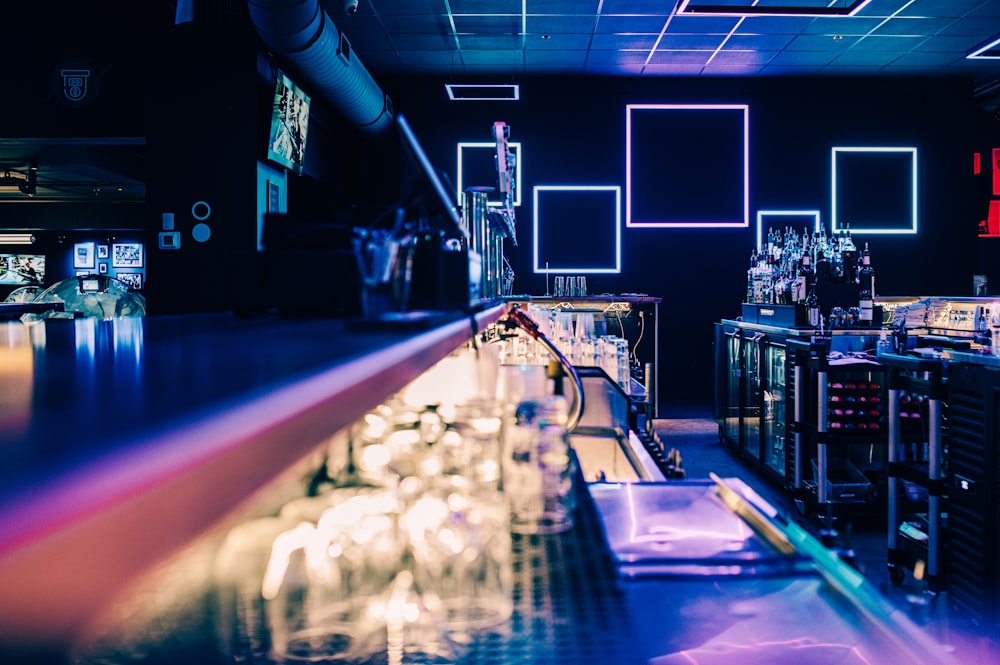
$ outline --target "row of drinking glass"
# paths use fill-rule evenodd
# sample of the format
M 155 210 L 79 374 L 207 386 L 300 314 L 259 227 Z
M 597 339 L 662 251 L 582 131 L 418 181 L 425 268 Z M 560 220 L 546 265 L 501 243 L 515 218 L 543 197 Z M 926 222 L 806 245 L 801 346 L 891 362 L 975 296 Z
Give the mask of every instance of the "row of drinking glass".
M 578 276 L 555 276 L 552 296 L 557 297 L 582 297 L 587 296 L 587 284 L 585 276 L 582 275 Z
M 233 529 L 217 560 L 223 604 L 220 616 L 232 619 L 220 632 L 233 655 L 260 655 L 281 662 L 328 661 L 351 662 L 428 660 L 454 662 L 479 632 L 503 630 L 513 610 L 511 533 L 558 533 L 574 526 L 573 466 L 565 427 L 568 408 L 564 397 L 540 397 L 534 388 L 535 398 L 506 403 L 491 396 L 479 395 L 442 409 L 437 405 L 412 406 L 398 395 L 370 412 L 353 427 L 329 440 L 326 467 L 329 478 L 322 493 L 289 501 L 276 517 L 252 521 Z M 522 367 L 499 368 L 509 394 L 526 396 Z

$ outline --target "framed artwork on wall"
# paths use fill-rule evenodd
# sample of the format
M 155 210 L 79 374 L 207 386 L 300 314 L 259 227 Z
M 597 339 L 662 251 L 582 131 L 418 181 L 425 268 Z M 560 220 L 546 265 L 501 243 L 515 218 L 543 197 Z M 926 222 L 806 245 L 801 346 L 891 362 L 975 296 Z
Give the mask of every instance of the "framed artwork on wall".
M 91 242 L 84 243 L 75 243 L 74 250 L 73 264 L 74 268 L 95 268 L 95 243 Z
M 112 245 L 112 267 L 117 268 L 138 268 L 143 267 L 143 247 L 142 243 L 116 243 Z
M 97 259 L 105 259 L 109 257 L 109 249 L 108 245 L 97 245 Z
M 107 274 L 108 270 L 108 266 L 107 262 L 102 262 L 98 264 L 99 274 Z
M 130 289 L 138 290 L 142 289 L 143 281 L 143 277 L 142 273 L 136 272 L 118 272 L 116 276 L 117 279 L 127 284 Z

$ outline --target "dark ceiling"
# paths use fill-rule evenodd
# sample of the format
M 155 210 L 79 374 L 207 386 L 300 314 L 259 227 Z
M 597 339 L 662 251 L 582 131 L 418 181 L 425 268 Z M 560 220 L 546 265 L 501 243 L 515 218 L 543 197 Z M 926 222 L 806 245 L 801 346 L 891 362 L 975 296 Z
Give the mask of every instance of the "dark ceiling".
M 321 4 L 348 37 L 362 62 L 372 73 L 507 76 L 553 73 L 634 76 L 915 75 L 963 75 L 990 79 L 1000 71 L 1000 60 L 967 59 L 969 50 L 1000 34 L 1000 0 L 719 0 L 426 0 L 357 0 L 357 13 L 346 15 L 344 0 L 319 0 Z M 711 3 L 731 15 L 692 12 Z M 832 15 L 853 8 L 857 11 L 851 16 Z
M 358 0 L 356 13 L 347 14 L 344 0 L 318 0 L 348 38 L 358 59 L 373 76 L 434 75 L 466 83 L 511 83 L 526 75 L 589 75 L 630 77 L 949 76 L 969 77 L 978 102 L 986 108 L 1000 107 L 1000 57 L 971 59 L 966 55 L 1000 35 L 1000 0 L 676 0 Z M 30 165 L 38 166 L 35 201 L 135 201 L 145 199 L 142 138 L 0 139 L 0 176 L 23 177 Z M 186 6 L 195 20 L 239 20 L 246 12 L 245 0 L 158 0 L 144 19 L 170 23 Z M 138 10 L 126 0 L 99 0 L 109 11 L 134 23 Z M 0 200 L 25 200 L 25 195 L 15 186 L 0 187 Z M 717 13 L 691 13 L 711 2 Z M 97 17 L 91 4 L 85 15 Z M 855 8 L 854 15 L 835 15 Z

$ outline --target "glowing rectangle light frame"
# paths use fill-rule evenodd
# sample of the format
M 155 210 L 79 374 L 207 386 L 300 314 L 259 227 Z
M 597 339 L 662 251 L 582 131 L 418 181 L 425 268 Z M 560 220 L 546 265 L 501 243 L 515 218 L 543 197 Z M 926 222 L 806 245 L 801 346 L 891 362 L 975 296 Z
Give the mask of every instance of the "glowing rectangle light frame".
M 917 147 L 842 147 L 838 146 L 831 149 L 831 232 L 835 233 L 842 228 L 838 225 L 837 196 L 837 157 L 839 153 L 909 153 L 911 157 L 911 204 L 912 216 L 910 228 L 887 229 L 871 228 L 851 228 L 852 235 L 864 234 L 895 235 L 914 235 L 918 233 L 918 205 L 917 196 L 918 188 Z
M 462 194 L 465 188 L 463 174 L 463 149 L 468 148 L 487 148 L 491 150 L 492 154 L 496 154 L 497 146 L 496 142 L 458 142 L 457 147 L 457 186 L 458 200 L 462 201 Z M 522 172 L 521 165 L 522 151 L 520 142 L 508 142 L 509 151 L 514 157 L 515 184 L 514 207 L 522 205 Z M 492 207 L 499 207 L 503 203 L 499 201 L 491 201 L 487 204 Z
M 450 101 L 519 101 L 519 84 L 452 84 L 446 83 L 445 87 Z M 499 91 L 506 91 L 507 95 L 501 95 Z
M 621 248 L 621 185 L 536 185 L 533 189 L 533 259 L 533 274 L 555 273 L 600 274 L 615 274 L 621 272 L 622 255 Z M 615 193 L 615 268 L 582 268 L 562 266 L 552 267 L 541 266 L 539 262 L 539 229 L 540 225 L 539 204 L 539 193 L 546 191 L 607 191 Z
M 692 2 L 692 0 L 683 0 L 675 13 L 679 15 L 706 15 L 736 17 L 761 16 L 827 17 L 848 17 L 856 15 L 862 9 L 872 0 L 855 0 L 850 4 L 830 6 L 820 6 L 798 5 L 791 3 L 780 5 L 762 6 L 755 3 L 751 5 L 724 5 Z
M 632 228 L 749 228 L 749 104 L 626 104 L 626 111 L 626 226 Z M 647 110 L 723 110 L 728 111 L 743 110 L 743 220 L 730 222 L 636 222 L 632 220 L 631 205 L 632 179 L 632 109 Z
M 966 55 L 966 59 L 983 59 L 985 60 L 1000 59 L 1000 35 L 997 35 L 969 50 Z
M 814 217 L 813 231 L 818 233 L 822 229 L 820 213 L 820 210 L 758 210 L 756 217 L 756 243 L 757 251 L 760 252 L 763 248 L 763 237 L 762 233 L 764 217 L 770 216 L 799 217 Z

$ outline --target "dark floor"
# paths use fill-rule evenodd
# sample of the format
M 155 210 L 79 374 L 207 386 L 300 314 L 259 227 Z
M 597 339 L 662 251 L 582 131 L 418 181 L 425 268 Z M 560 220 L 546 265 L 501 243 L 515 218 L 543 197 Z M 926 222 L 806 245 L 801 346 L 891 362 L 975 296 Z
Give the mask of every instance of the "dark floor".
M 839 518 L 833 523 L 837 534 L 834 546 L 853 555 L 848 557 L 853 565 L 893 604 L 905 613 L 939 643 L 951 650 L 960 662 L 974 664 L 1000 664 L 1000 635 L 956 615 L 948 606 L 946 581 L 932 591 L 926 581 L 915 579 L 911 571 L 905 570 L 901 584 L 892 584 L 888 564 L 887 521 L 883 515 L 867 515 L 859 518 Z M 811 510 L 802 511 L 796 505 L 790 493 L 781 483 L 754 467 L 730 446 L 721 443 L 718 424 L 712 417 L 710 404 L 672 402 L 660 406 L 653 428 L 666 450 L 673 448 L 680 452 L 687 478 L 707 478 L 711 471 L 720 477 L 738 477 L 751 487 L 772 506 L 819 538 L 824 527 L 823 520 Z

